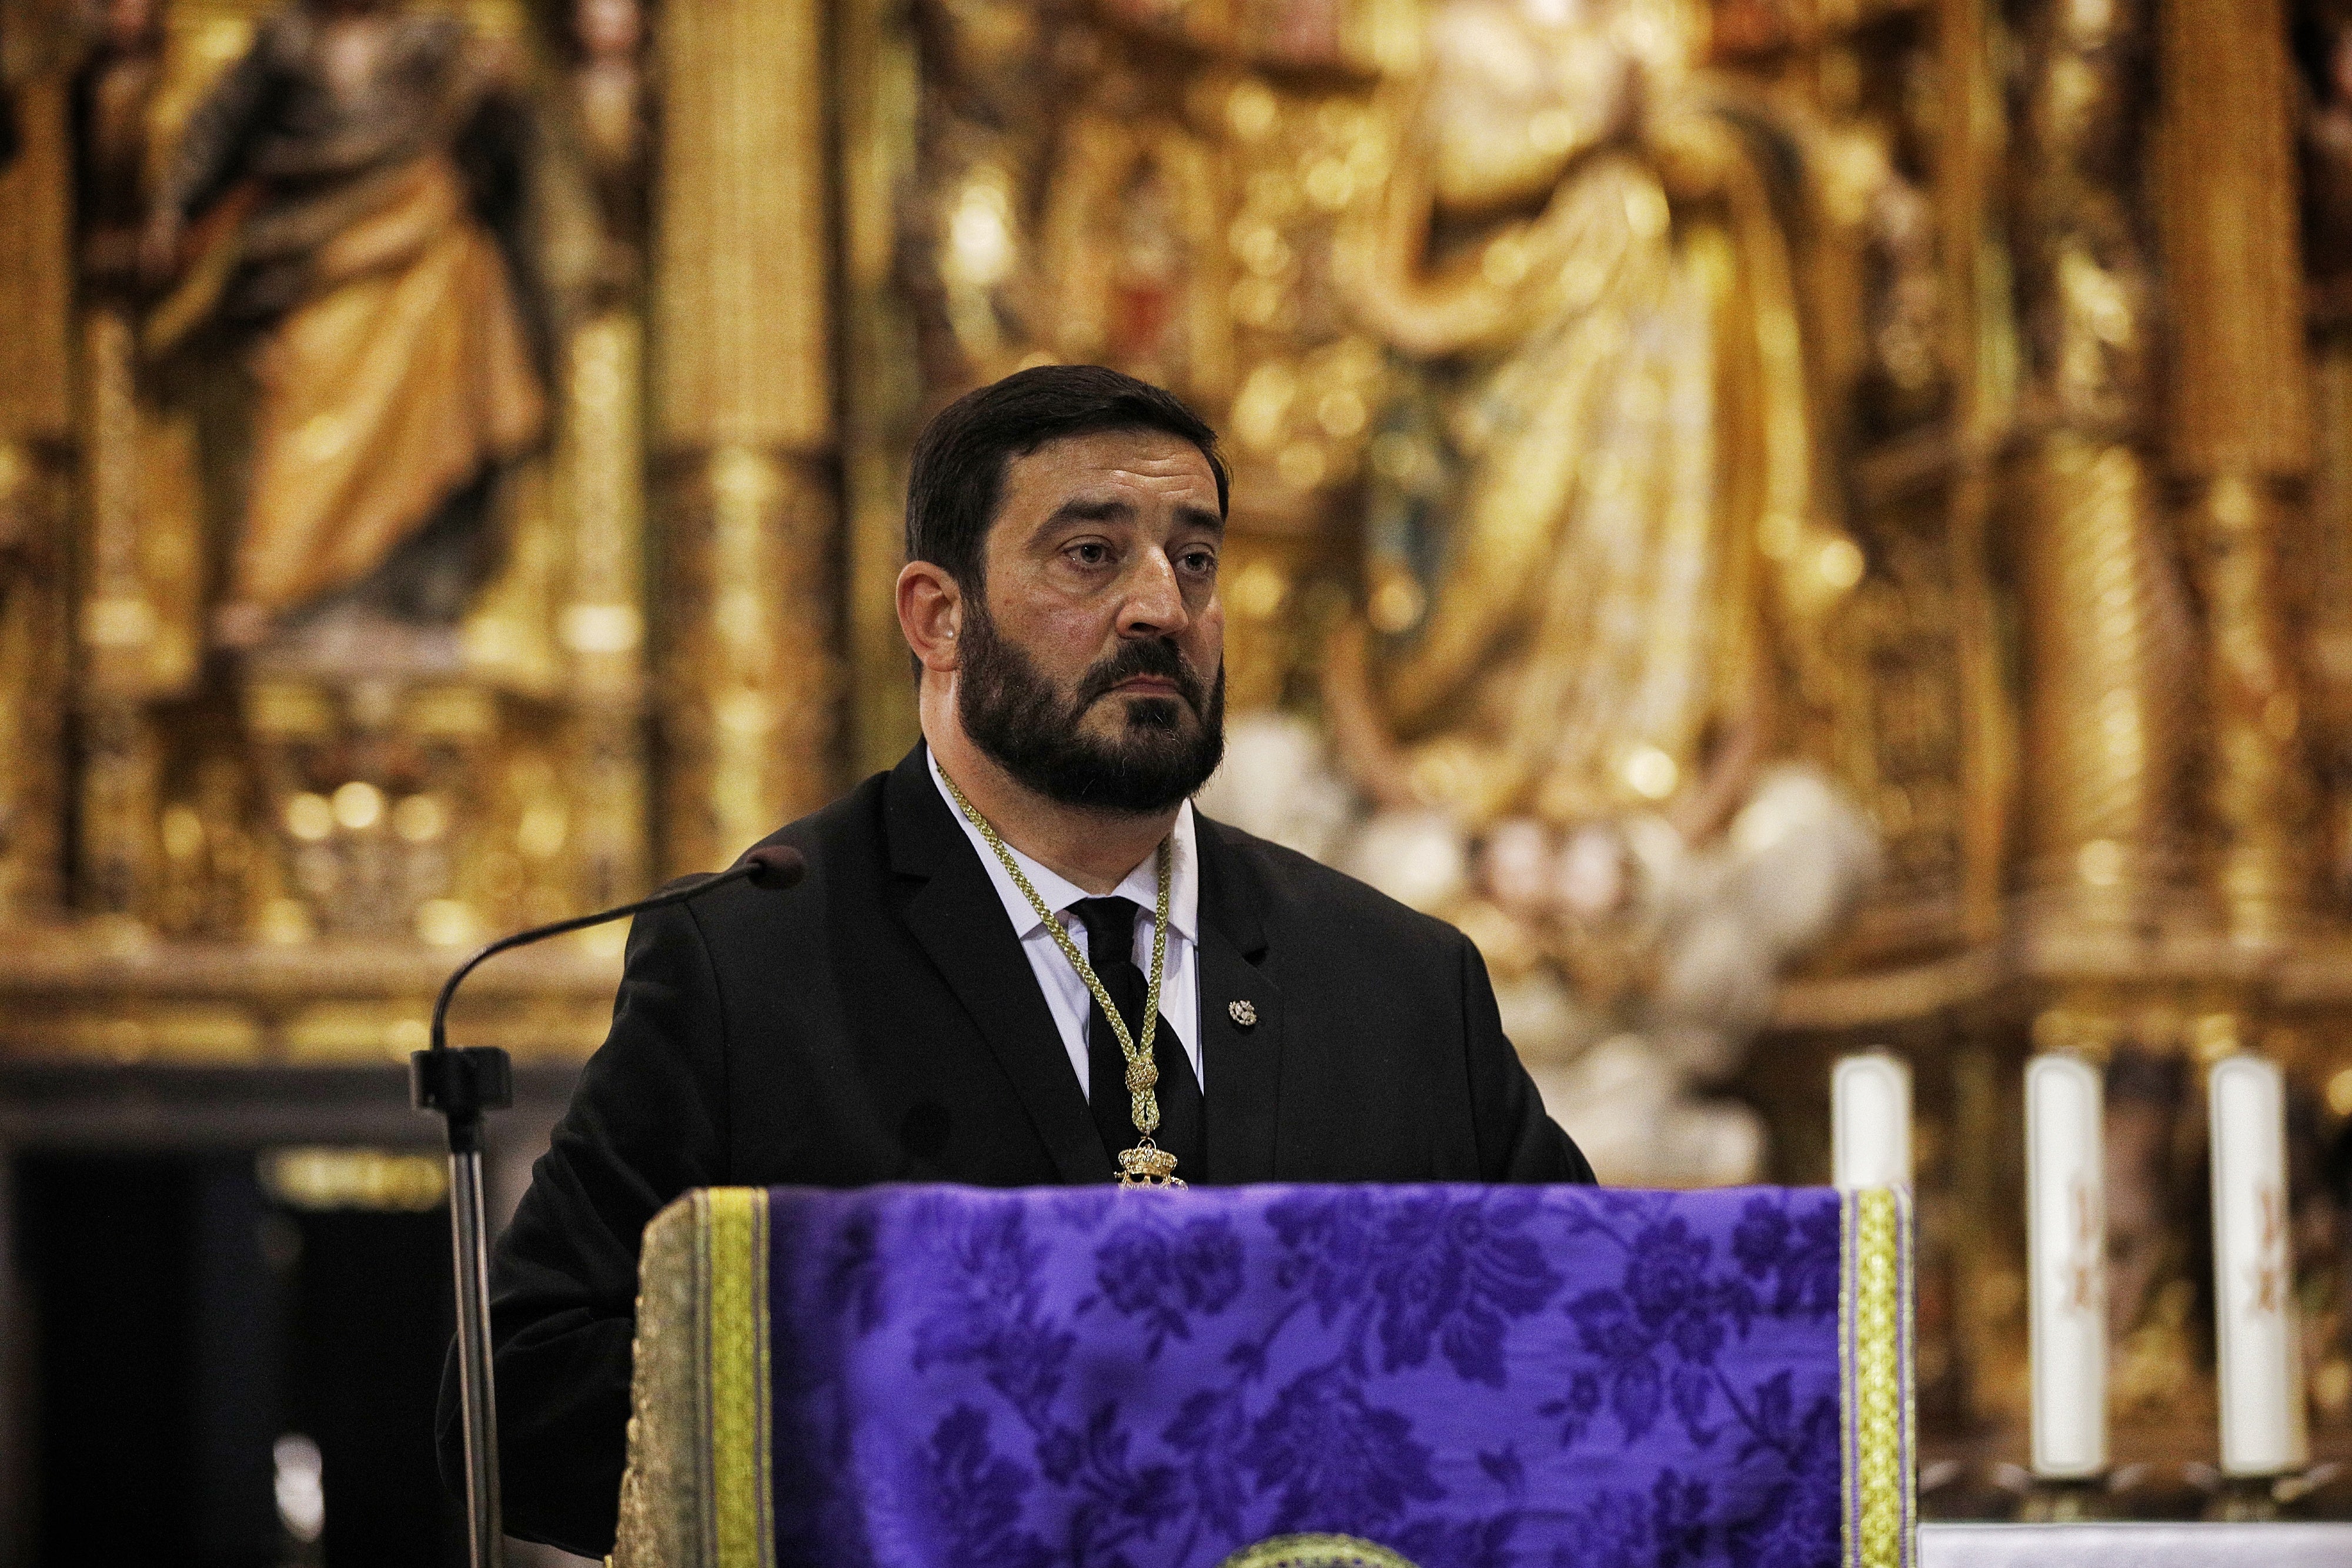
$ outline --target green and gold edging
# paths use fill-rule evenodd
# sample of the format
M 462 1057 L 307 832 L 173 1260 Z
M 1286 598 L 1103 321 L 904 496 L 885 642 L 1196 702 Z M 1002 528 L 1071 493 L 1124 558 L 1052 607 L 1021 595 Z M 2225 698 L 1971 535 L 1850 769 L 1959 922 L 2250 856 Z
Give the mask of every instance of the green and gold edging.
M 757 1188 L 715 1188 L 693 1192 L 663 1210 L 646 1228 L 641 1259 L 627 1465 L 623 1482 L 618 1538 L 610 1568 L 775 1568 L 770 1474 L 772 1424 L 766 1193 Z
M 1915 1428 L 1910 1334 L 1913 1297 L 1910 1199 L 1903 1189 L 1881 1186 L 1842 1194 L 1840 1303 L 1842 1481 L 1842 1568 L 1911 1568 L 1916 1535 Z

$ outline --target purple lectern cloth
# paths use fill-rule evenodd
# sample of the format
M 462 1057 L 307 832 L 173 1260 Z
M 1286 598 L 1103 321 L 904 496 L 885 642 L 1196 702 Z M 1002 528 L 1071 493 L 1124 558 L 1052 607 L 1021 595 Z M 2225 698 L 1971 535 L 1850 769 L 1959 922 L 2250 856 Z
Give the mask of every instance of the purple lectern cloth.
M 1346 1533 L 1392 1548 L 1423 1568 L 1832 1568 L 1841 1559 L 1840 1199 L 1829 1189 L 1739 1189 L 1674 1195 L 1580 1188 L 1267 1186 L 1171 1193 L 897 1187 L 846 1194 L 776 1188 L 769 1202 L 773 1493 L 778 1563 L 900 1568 L 1208 1568 L 1244 1545 L 1291 1531 Z

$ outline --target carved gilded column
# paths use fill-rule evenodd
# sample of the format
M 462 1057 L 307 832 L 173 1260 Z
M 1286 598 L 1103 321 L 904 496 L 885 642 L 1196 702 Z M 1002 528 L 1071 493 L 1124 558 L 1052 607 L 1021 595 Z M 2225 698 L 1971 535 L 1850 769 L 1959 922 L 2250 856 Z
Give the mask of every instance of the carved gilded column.
M 83 558 L 75 619 L 79 656 L 79 777 L 77 846 L 79 903 L 93 914 L 138 917 L 153 873 L 159 758 L 147 710 L 146 655 L 159 620 L 140 570 L 140 486 L 136 331 L 129 308 L 118 302 L 101 302 L 81 315 Z
M 2014 340 L 1997 191 L 2002 147 L 2002 117 L 1985 0 L 1937 0 L 1937 63 L 1941 78 L 1938 144 L 1933 172 L 1942 281 L 1947 302 L 1944 359 L 1952 379 L 1958 459 L 1948 503 L 1948 541 L 1958 614 L 1965 780 L 1963 923 L 1971 944 L 1990 944 L 2000 931 L 2010 792 L 2015 776 L 2015 717 L 2001 665 L 1988 547 L 1996 495 L 1996 455 L 2013 413 L 2008 360 Z
M 2301 738 L 2300 685 L 2289 649 L 2279 567 L 2281 537 L 2302 524 L 2311 439 L 2292 125 L 2294 94 L 2279 0 L 2180 0 L 2165 7 L 2160 68 L 2162 204 L 2172 356 L 2168 381 L 2168 457 L 2184 485 L 2182 519 L 2204 613 L 2210 745 L 2205 807 L 2214 840 L 2210 875 L 2234 937 L 2259 945 L 2275 940 L 2308 904 L 2308 780 Z
M 665 9 L 660 31 L 663 110 L 653 278 L 654 387 L 666 599 L 660 707 L 665 743 L 662 862 L 672 872 L 716 867 L 789 818 L 824 801 L 837 784 L 841 672 L 835 629 L 836 491 L 830 313 L 824 14 L 815 0 L 688 0 Z
M 1963 926 L 1970 944 L 1991 946 L 2002 931 L 2018 745 L 2017 718 L 2000 646 L 2000 622 L 1992 591 L 1991 534 L 2000 503 L 1999 455 L 2014 416 L 2014 301 L 2010 298 L 2002 174 L 2007 148 L 1991 0 L 1936 0 L 1939 113 L 1932 176 L 1946 303 L 1944 360 L 1951 377 L 1958 458 L 1946 510 L 1957 619 L 1965 786 Z M 2021 1359 L 2007 1303 L 2021 1297 L 2021 1259 L 2005 1218 L 2018 1210 L 2000 1158 L 2004 1063 L 1981 1030 L 1967 1029 L 1948 1057 L 1950 1163 L 1935 1255 L 1922 1259 L 1923 1276 L 1940 1271 L 1949 1296 L 1948 1363 L 1937 1392 L 1979 1420 L 2016 1407 Z
M 2159 525 L 2161 498 L 2147 446 L 2153 304 L 2137 185 L 2143 114 L 2135 61 L 2146 49 L 2147 0 L 2083 5 L 2068 0 L 2033 0 L 2017 16 L 2023 61 L 2012 118 L 2012 237 L 2022 351 L 2016 543 L 2026 674 L 2021 812 L 2023 870 L 2036 934 L 2053 940 L 2130 928 L 2153 917 L 2180 873 L 2177 783 L 2184 723 L 2179 698 L 2187 674 L 2184 601 Z
M 845 643 L 849 659 L 848 758 L 852 775 L 891 767 L 918 734 L 914 687 L 895 610 L 895 580 L 903 562 L 905 462 L 924 405 L 920 346 L 903 277 L 900 250 L 906 192 L 914 187 L 922 89 L 913 8 L 894 0 L 845 0 L 834 9 L 842 191 L 843 346 L 842 386 Z
M 566 418 L 560 464 L 573 534 L 571 590 L 559 629 L 570 666 L 580 867 L 583 903 L 604 905 L 640 895 L 648 882 L 646 757 L 641 732 L 644 689 L 644 527 L 642 325 L 634 310 L 616 307 L 600 310 L 572 333 L 566 354 Z
M 13 162 L 0 171 L 0 925 L 26 921 L 58 901 L 66 779 L 61 724 L 66 689 L 67 460 L 71 430 L 70 228 L 67 95 L 61 74 L 18 87 L 14 106 L 22 143 Z
M 669 769 L 663 781 L 665 859 L 671 872 L 716 868 L 789 819 L 823 803 L 833 791 L 839 673 L 834 642 L 833 554 L 835 516 L 829 473 L 819 463 L 761 447 L 730 444 L 677 463 L 666 477 L 670 630 L 662 718 Z

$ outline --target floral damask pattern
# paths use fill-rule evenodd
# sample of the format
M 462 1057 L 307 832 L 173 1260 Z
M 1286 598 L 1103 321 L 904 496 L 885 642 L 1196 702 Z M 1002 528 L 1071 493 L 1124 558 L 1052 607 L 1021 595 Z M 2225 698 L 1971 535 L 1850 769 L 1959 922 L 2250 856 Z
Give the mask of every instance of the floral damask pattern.
M 841 1196 L 777 1190 L 771 1200 L 775 1500 L 780 1563 L 1209 1568 L 1240 1545 L 1287 1531 L 1336 1531 L 1381 1542 L 1425 1568 L 1826 1568 L 1839 1561 L 1838 1198 L 1824 1190 L 1643 1194 L 1582 1189 L 1268 1187 L 1173 1195 L 903 1188 Z

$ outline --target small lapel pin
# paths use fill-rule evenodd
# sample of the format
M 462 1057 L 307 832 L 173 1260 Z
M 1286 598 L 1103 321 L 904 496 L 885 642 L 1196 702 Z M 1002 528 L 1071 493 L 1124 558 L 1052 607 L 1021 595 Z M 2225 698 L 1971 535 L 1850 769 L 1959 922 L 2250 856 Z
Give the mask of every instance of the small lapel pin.
M 1237 999 L 1229 1004 L 1229 1013 L 1234 1023 L 1241 1028 L 1247 1029 L 1254 1027 L 1257 1020 L 1257 1014 L 1253 1003 L 1245 999 Z

